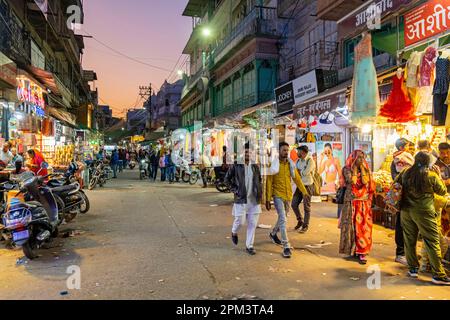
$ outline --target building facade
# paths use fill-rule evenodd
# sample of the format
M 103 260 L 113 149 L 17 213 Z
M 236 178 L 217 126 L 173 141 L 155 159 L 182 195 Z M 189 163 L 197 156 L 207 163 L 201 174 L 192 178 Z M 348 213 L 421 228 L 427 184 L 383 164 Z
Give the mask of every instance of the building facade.
M 193 18 L 193 31 L 183 52 L 190 56 L 190 69 L 189 76 L 185 75 L 185 86 L 183 90 L 181 101 L 182 111 L 182 127 L 192 126 L 195 120 L 218 120 L 228 115 L 239 112 L 274 99 L 274 89 L 277 83 L 279 59 L 278 44 L 280 33 L 276 5 L 277 1 L 249 0 L 190 0 L 182 14 Z

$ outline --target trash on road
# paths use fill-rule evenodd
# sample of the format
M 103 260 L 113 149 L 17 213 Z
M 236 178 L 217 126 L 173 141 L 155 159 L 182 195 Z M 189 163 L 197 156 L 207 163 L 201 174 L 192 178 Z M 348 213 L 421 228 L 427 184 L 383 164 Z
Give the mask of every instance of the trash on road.
M 259 227 L 257 228 L 262 229 L 270 229 L 273 227 L 270 225 L 261 224 L 257 226 Z
M 350 280 L 357 281 L 361 279 L 357 277 L 350 277 Z
M 314 249 L 320 249 L 326 246 L 332 245 L 332 243 L 330 242 L 322 242 L 318 244 L 316 244 L 306 245 L 307 248 Z
M 218 207 L 218 205 L 216 204 L 212 204 L 214 205 L 210 205 L 210 207 Z
M 70 293 L 67 291 L 61 291 L 60 294 L 62 296 L 68 295 Z
M 26 264 L 29 262 L 25 260 L 25 257 L 21 257 L 23 258 L 20 258 L 16 260 L 16 264 L 17 266 L 21 265 Z

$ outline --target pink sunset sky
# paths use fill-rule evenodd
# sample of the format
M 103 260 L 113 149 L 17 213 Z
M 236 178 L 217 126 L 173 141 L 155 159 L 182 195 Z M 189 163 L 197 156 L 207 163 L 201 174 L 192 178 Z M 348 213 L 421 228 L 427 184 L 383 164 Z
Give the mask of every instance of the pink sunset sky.
M 83 58 L 83 69 L 88 70 L 95 70 L 98 77 L 96 84 L 99 91 L 99 104 L 109 104 L 112 108 L 115 116 L 124 116 L 124 110 L 135 107 L 141 107 L 143 102 L 138 100 L 139 86 L 151 84 L 158 90 L 176 64 L 192 30 L 191 18 L 181 16 L 188 0 L 84 0 L 85 22 L 78 34 L 93 35 L 95 39 L 85 38 L 85 50 Z M 120 52 L 147 64 L 154 65 L 170 71 L 160 70 L 135 62 L 120 55 Z M 180 69 L 185 70 L 187 66 L 183 66 L 186 56 L 183 55 L 171 79 L 179 79 L 176 71 Z M 118 52 L 109 49 L 105 45 L 110 47 Z

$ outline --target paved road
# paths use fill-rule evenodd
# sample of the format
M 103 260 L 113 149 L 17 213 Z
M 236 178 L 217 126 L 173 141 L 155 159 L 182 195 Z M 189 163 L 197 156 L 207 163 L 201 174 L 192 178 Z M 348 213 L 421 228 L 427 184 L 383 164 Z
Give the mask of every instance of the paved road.
M 420 280 L 407 279 L 405 268 L 392 262 L 394 258 L 393 232 L 376 226 L 374 234 L 375 243 L 369 266 L 365 267 L 337 255 L 339 237 L 334 204 L 314 204 L 310 232 L 304 235 L 290 231 L 291 242 L 295 249 L 293 258 L 287 261 L 281 257 L 281 249 L 268 241 L 268 230 L 258 228 L 256 238 L 257 256 L 251 257 L 244 252 L 243 234 L 238 248 L 233 247 L 229 238 L 231 220 L 231 196 L 209 189 L 178 184 L 171 185 L 138 180 L 137 172 L 125 171 L 120 178 L 109 183 L 107 187 L 89 192 L 92 208 L 88 214 L 63 227 L 63 231 L 75 230 L 75 237 L 57 239 L 52 249 L 43 250 L 40 259 L 17 264 L 16 260 L 24 256 L 21 251 L 0 249 L 0 299 L 228 299 L 243 295 L 255 296 L 262 299 L 448 299 L 450 288 L 437 287 L 429 284 L 430 276 L 421 276 Z M 367 267 L 378 265 L 381 271 L 381 290 L 367 289 Z M 79 266 L 81 273 L 81 289 L 67 290 L 67 268 L 71 266 Z M 260 223 L 273 224 L 276 218 L 275 212 L 263 212 Z M 321 248 L 307 247 L 322 242 L 332 243 Z M 291 231 L 296 222 L 290 217 L 289 226 Z

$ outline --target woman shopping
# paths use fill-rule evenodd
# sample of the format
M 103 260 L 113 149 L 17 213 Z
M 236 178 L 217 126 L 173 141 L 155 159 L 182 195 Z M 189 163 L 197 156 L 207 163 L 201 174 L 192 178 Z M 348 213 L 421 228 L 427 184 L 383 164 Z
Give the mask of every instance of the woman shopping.
M 440 244 L 440 232 L 437 220 L 438 213 L 437 213 L 434 205 L 435 195 L 444 196 L 447 194 L 447 189 L 439 176 L 434 172 L 429 169 L 431 160 L 430 155 L 424 152 L 419 152 L 415 157 L 415 163 L 411 168 L 404 171 L 394 181 L 402 185 L 402 197 L 400 202 L 401 216 L 401 221 L 403 229 L 406 255 L 409 269 L 408 275 L 413 278 L 418 278 L 419 266 L 419 261 L 417 255 L 417 241 L 419 233 L 421 234 L 428 256 L 433 275 L 432 283 L 439 285 L 450 285 L 450 280 L 447 276 L 442 263 L 442 258 Z
M 372 247 L 372 229 L 373 225 L 372 214 L 372 200 L 375 190 L 375 186 L 369 166 L 365 158 L 366 156 L 363 151 L 355 150 L 348 158 L 341 177 L 341 186 L 346 188 L 344 199 L 344 203 L 340 219 L 339 226 L 341 230 L 339 252 L 341 254 L 345 254 L 349 256 L 356 255 L 360 264 L 367 264 L 367 256 L 370 252 Z

